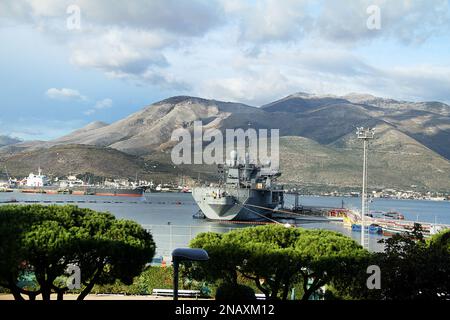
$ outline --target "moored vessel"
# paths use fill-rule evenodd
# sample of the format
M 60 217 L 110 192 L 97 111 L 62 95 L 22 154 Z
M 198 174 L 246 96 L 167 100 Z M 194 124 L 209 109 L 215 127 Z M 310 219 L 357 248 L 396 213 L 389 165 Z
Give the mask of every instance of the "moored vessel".
M 228 220 L 259 221 L 266 220 L 265 217 L 270 217 L 274 209 L 284 204 L 284 193 L 283 186 L 277 184 L 276 179 L 282 174 L 278 171 L 271 168 L 269 163 L 265 166 L 260 166 L 250 163 L 247 154 L 243 163 L 239 162 L 235 150 L 230 153 L 231 158 L 225 166 L 219 165 L 219 181 L 216 185 L 195 187 L 192 190 L 193 197 L 202 212 L 208 219 L 215 220 Z

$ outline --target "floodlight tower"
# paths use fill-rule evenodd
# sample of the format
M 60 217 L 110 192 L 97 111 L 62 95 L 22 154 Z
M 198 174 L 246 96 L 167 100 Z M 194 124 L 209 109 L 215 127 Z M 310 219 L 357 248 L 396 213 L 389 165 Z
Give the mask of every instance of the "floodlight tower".
M 367 190 L 367 183 L 368 177 L 367 172 L 367 168 L 368 160 L 367 162 L 368 144 L 369 140 L 374 139 L 374 130 L 369 128 L 358 127 L 356 132 L 357 138 L 363 140 L 363 173 L 362 192 L 362 196 L 361 219 L 361 245 L 366 248 L 365 241 L 365 223 L 364 223 L 366 212 L 368 211 Z

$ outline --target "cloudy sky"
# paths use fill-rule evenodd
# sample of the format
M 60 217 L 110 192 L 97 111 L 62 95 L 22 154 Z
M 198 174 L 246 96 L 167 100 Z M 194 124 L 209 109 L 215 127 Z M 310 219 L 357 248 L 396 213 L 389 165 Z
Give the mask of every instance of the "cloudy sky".
M 0 0 L 0 133 L 24 139 L 52 139 L 96 120 L 113 122 L 154 102 L 175 95 L 191 95 L 250 104 L 258 106 L 300 91 L 313 93 L 342 95 L 353 91 L 406 100 L 435 100 L 450 103 L 450 0 L 316 0 L 94 0 Z

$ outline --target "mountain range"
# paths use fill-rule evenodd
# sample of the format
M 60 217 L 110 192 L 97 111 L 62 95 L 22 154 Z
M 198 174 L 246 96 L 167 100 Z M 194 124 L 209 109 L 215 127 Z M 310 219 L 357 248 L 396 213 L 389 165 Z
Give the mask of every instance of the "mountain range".
M 0 147 L 16 144 L 20 142 L 22 141 L 19 139 L 14 138 L 4 135 L 0 135 Z
M 450 106 L 439 102 L 412 102 L 381 98 L 366 94 L 350 94 L 343 96 L 309 94 L 300 92 L 262 106 L 256 107 L 244 104 L 184 96 L 172 97 L 150 105 L 127 117 L 111 124 L 94 122 L 65 136 L 49 141 L 32 141 L 4 143 L 0 140 L 0 160 L 12 174 L 27 174 L 39 164 L 46 171 L 55 174 L 91 172 L 109 176 L 135 176 L 136 172 L 147 177 L 157 174 L 173 176 L 181 173 L 196 177 L 199 171 L 208 179 L 214 178 L 214 169 L 210 166 L 173 166 L 170 160 L 170 151 L 175 142 L 170 140 L 173 130 L 180 128 L 192 129 L 194 121 L 202 120 L 204 127 L 222 130 L 251 127 L 257 129 L 280 129 L 281 180 L 290 184 L 325 186 L 335 188 L 360 186 L 362 158 L 361 142 L 356 139 L 356 127 L 371 127 L 375 129 L 375 138 L 372 142 L 369 162 L 371 186 L 379 188 L 417 188 L 429 190 L 450 190 Z M 59 154 L 66 153 L 71 149 L 95 151 L 97 157 L 105 157 L 104 163 L 87 159 L 72 152 L 72 158 L 55 164 L 55 150 L 59 150 Z M 121 160 L 111 164 L 116 157 Z M 119 168 L 119 164 L 130 169 Z

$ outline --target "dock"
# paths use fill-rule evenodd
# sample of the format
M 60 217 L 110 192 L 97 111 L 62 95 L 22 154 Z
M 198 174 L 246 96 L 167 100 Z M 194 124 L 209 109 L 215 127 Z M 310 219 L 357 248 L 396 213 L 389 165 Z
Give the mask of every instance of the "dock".
M 376 225 L 382 228 L 383 235 L 387 236 L 391 236 L 394 234 L 411 232 L 416 224 L 420 224 L 423 230 L 424 236 L 431 236 L 443 230 L 450 229 L 450 224 L 442 224 L 420 221 L 416 221 L 396 219 L 375 218 L 368 216 L 364 216 L 364 226 L 368 227 L 372 225 Z M 344 219 L 344 226 L 350 227 L 354 224 L 361 225 L 361 218 L 359 214 L 350 210 L 347 215 Z
M 271 218 L 276 219 L 285 219 L 298 221 L 311 222 L 319 222 L 342 221 L 343 217 L 335 215 L 329 213 L 334 212 L 341 209 L 323 207 L 309 206 L 302 206 L 302 210 L 280 209 L 272 209 L 264 207 L 249 204 L 245 204 L 246 207 L 251 207 L 273 211 Z

